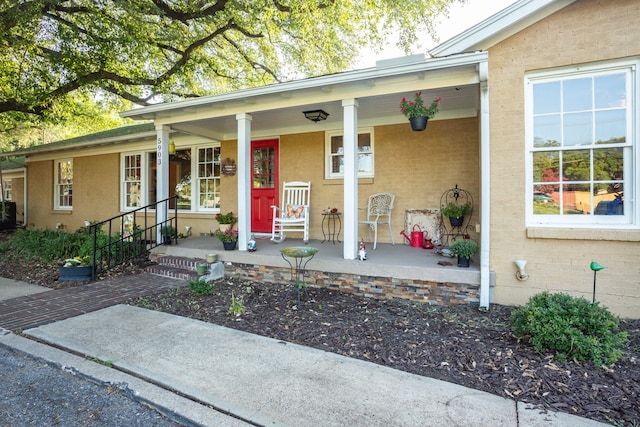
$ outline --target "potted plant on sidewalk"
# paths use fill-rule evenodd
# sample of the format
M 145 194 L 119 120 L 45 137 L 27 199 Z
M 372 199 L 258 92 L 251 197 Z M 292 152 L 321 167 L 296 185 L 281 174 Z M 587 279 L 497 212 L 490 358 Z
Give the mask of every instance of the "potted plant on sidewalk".
M 58 266 L 59 276 L 59 281 L 88 281 L 92 280 L 94 267 L 89 256 L 77 256 L 65 260 L 64 263 Z

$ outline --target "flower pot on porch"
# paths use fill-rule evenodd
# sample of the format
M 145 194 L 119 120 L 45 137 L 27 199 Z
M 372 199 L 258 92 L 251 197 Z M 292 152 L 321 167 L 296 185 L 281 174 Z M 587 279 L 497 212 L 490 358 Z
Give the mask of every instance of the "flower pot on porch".
M 471 258 L 458 256 L 458 267 L 461 267 L 468 268 L 470 264 L 470 259 Z
M 224 241 L 222 242 L 225 250 L 234 250 L 236 247 L 237 241 Z
M 426 129 L 428 122 L 428 117 L 424 116 L 419 116 L 415 117 L 410 117 L 409 120 L 411 127 L 412 131 L 423 131 Z

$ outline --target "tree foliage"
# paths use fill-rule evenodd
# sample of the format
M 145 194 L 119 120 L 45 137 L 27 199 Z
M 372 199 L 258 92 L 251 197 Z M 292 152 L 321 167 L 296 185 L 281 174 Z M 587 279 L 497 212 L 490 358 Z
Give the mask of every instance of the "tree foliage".
M 450 4 L 461 0 L 400 1 L 396 0 L 152 0 L 0 0 L 0 43 L 3 53 L 0 57 L 0 131 L 12 128 L 16 122 L 63 120 L 80 92 L 84 96 L 106 93 L 138 105 L 197 96 L 282 81 L 293 78 L 341 71 L 349 67 L 363 45 L 379 45 L 390 37 L 397 37 L 397 44 L 406 49 L 424 34 L 434 34 L 433 25 L 436 16 L 447 13 Z

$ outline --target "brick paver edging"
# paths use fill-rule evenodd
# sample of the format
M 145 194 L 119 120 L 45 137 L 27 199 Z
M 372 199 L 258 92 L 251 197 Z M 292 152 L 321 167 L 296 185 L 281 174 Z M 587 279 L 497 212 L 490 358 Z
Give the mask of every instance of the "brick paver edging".
M 104 281 L 94 282 L 84 285 L 54 290 L 8 300 L 0 301 L 0 327 L 9 330 L 16 332 L 87 313 L 129 301 L 138 297 L 155 294 L 186 285 L 186 281 L 144 273 Z

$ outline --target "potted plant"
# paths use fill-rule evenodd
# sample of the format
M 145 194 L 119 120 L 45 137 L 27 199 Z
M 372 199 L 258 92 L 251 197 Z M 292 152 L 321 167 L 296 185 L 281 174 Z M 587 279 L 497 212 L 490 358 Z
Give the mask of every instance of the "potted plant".
M 59 265 L 58 272 L 59 270 L 59 281 L 87 281 L 92 280 L 94 267 L 93 267 L 91 258 L 88 256 L 78 256 L 64 260 L 63 264 Z
M 455 241 L 450 245 L 450 249 L 453 254 L 457 255 L 458 259 L 458 267 L 469 267 L 469 259 L 477 252 L 478 248 L 477 242 L 473 240 L 469 239 L 460 239 Z
M 176 235 L 176 231 L 174 227 L 170 225 L 164 225 L 166 226 L 162 226 L 160 231 L 163 238 L 163 243 L 166 245 L 171 245 L 173 239 Z
M 231 226 L 237 222 L 237 216 L 231 211 L 229 211 L 229 212 L 225 214 L 221 213 L 218 213 L 215 218 L 218 223 L 221 226 L 219 227 L 221 231 L 225 231 L 226 229 L 231 228 Z
M 233 229 L 230 225 L 226 230 L 216 230 L 213 235 L 218 238 L 223 244 L 225 250 L 231 250 L 235 249 L 237 243 L 238 233 L 238 229 Z
M 400 110 L 409 120 L 413 131 L 420 131 L 425 130 L 429 119 L 434 117 L 438 112 L 438 106 L 441 99 L 440 97 L 434 99 L 429 106 L 425 106 L 424 101 L 421 96 L 421 92 L 416 92 L 412 101 L 403 97 L 400 104 Z
M 451 202 L 446 206 L 442 206 L 441 209 L 442 215 L 449 218 L 450 223 L 452 227 L 458 227 L 463 224 L 464 216 L 471 212 L 471 203 L 469 202 L 459 205 Z

